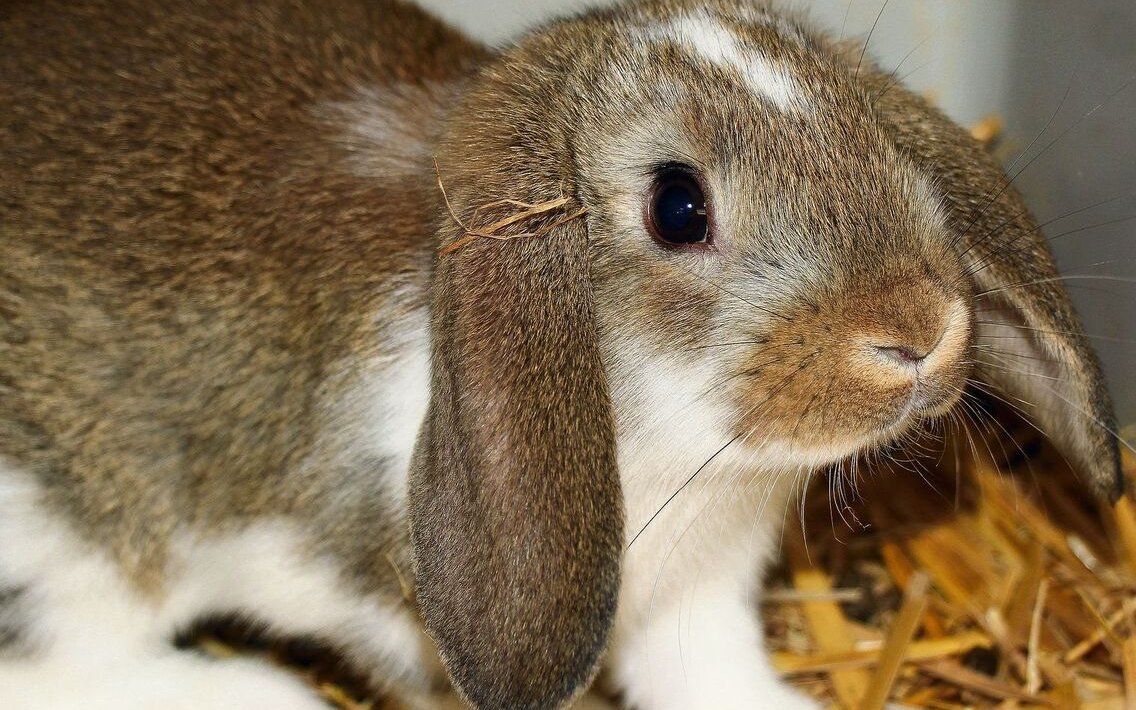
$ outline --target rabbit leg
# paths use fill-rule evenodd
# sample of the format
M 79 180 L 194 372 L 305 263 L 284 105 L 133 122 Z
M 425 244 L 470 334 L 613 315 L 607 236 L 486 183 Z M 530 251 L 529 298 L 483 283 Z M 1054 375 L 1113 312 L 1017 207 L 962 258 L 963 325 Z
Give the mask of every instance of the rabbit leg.
M 63 518 L 47 510 L 32 478 L 0 466 L 0 707 L 7 709 L 34 708 L 152 708 L 316 710 L 327 706 L 298 678 L 254 659 L 214 660 L 172 647 L 175 636 L 199 618 L 212 615 L 240 614 L 286 636 L 314 636 L 345 647 L 350 657 L 382 682 L 413 680 L 425 648 L 413 616 L 397 603 L 347 591 L 333 561 L 304 553 L 302 531 L 276 525 L 263 525 L 224 536 L 189 535 L 175 545 L 162 592 L 143 594 L 97 546 L 77 536 Z
M 694 488 L 660 512 L 651 525 L 645 526 L 625 556 L 623 587 L 608 662 L 610 676 L 631 704 L 643 710 L 741 710 L 745 709 L 814 710 L 819 705 L 791 689 L 777 676 L 765 651 L 760 616 L 754 593 L 763 578 L 765 567 L 777 554 L 792 479 L 770 479 L 764 494 L 728 496 L 718 487 Z M 630 519 L 648 520 L 655 511 L 649 504 L 630 509 Z M 657 493 L 632 489 L 631 502 L 659 499 Z
M 761 625 L 756 610 L 748 600 L 747 589 L 727 581 L 712 583 L 702 580 L 698 584 L 656 606 L 639 627 L 622 636 L 611 654 L 614 675 L 631 705 L 646 710 L 737 709 L 815 710 L 819 705 L 788 687 L 777 676 L 763 648 Z
M 141 595 L 97 548 L 76 536 L 63 521 L 45 510 L 35 484 L 10 469 L 0 468 L 0 706 L 8 710 L 45 710 L 82 708 L 86 710 L 166 710 L 172 708 L 246 710 L 316 710 L 327 707 L 311 689 L 285 672 L 251 660 L 215 661 L 194 653 L 177 651 L 171 644 L 179 620 L 167 601 Z

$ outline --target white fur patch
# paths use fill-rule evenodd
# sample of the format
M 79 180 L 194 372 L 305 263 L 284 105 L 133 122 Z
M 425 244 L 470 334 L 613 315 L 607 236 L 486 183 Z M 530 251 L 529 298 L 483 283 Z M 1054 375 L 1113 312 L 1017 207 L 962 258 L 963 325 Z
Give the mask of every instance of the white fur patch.
M 406 501 L 407 473 L 412 452 L 428 408 L 430 397 L 430 344 L 427 314 L 423 311 L 405 318 L 399 338 L 397 360 L 391 364 L 385 375 L 379 375 L 371 385 L 374 389 L 374 417 L 375 435 L 373 440 L 378 448 L 394 459 L 396 469 L 402 473 L 400 480 L 392 486 L 398 502 Z
M 173 636 L 201 615 L 242 611 L 287 635 L 311 634 L 348 644 L 404 670 L 408 677 L 415 677 L 423 650 L 415 621 L 403 608 L 347 593 L 334 563 L 302 553 L 303 532 L 282 521 L 260 523 L 235 533 L 211 537 L 183 534 L 174 543 L 166 595 L 159 598 L 141 597 L 100 549 L 77 537 L 67 524 L 43 510 L 37 485 L 29 477 L 0 466 L 0 588 L 20 590 L 13 620 L 30 655 L 0 661 L 0 708 L 235 708 L 253 710 L 265 707 L 312 710 L 325 707 L 306 686 L 283 672 L 252 661 L 210 661 L 170 647 Z
M 780 683 L 763 649 L 758 611 L 752 600 L 765 564 L 775 556 L 792 477 L 766 471 L 762 437 L 721 448 L 730 440 L 730 417 L 721 394 L 719 369 L 675 356 L 653 354 L 644 343 L 629 341 L 619 345 L 623 353 L 606 361 L 629 363 L 630 372 L 613 373 L 620 466 L 626 509 L 628 548 L 625 553 L 619 608 L 607 661 L 612 675 L 631 705 L 658 710 L 777 707 L 791 710 L 816 707 Z
M 325 104 L 317 110 L 318 115 L 337 126 L 341 143 L 348 152 L 348 169 L 356 176 L 369 179 L 379 179 L 402 175 L 419 175 L 428 168 L 448 102 L 453 95 L 452 89 L 444 85 L 428 83 L 422 86 L 401 83 L 392 85 L 360 88 L 352 99 Z
M 383 461 L 383 477 L 378 482 L 388 491 L 391 504 L 400 513 L 405 506 L 410 458 L 429 403 L 430 389 L 430 344 L 425 310 L 406 315 L 394 307 L 377 315 L 376 321 L 389 324 L 384 330 L 384 353 L 367 361 L 349 359 L 342 362 L 330 378 L 325 401 L 330 417 L 325 423 L 319 452 L 334 452 L 334 460 L 348 464 L 344 470 L 351 471 L 351 462 Z M 391 298 L 413 300 L 418 295 L 404 288 Z M 321 459 L 308 462 L 309 466 L 324 466 L 328 461 Z M 354 488 L 346 483 L 342 489 L 349 491 Z M 360 474 L 371 475 L 369 466 Z
M 754 93 L 783 111 L 799 111 L 807 106 L 805 94 L 786 68 L 773 62 L 757 50 L 744 47 L 730 30 L 719 22 L 704 14 L 686 15 L 670 22 L 662 29 L 651 32 L 652 38 L 676 42 L 681 47 L 688 50 L 695 56 L 723 69 L 739 74 Z
M 752 511 L 764 497 L 764 490 L 758 489 L 755 497 L 740 501 L 722 501 L 721 489 L 760 477 L 773 487 L 810 466 L 757 431 L 731 442 L 735 413 L 725 400 L 729 389 L 724 369 L 715 363 L 651 353 L 646 343 L 629 341 L 615 346 L 624 352 L 604 358 L 610 363 L 628 363 L 626 371 L 611 373 L 618 430 L 619 460 L 626 501 L 628 532 L 632 536 L 686 480 L 704 465 L 706 467 L 668 508 L 667 514 L 678 516 L 670 523 L 688 525 L 692 516 L 700 515 L 708 504 L 716 506 L 718 512 L 740 502 L 743 507 Z M 818 466 L 831 462 L 826 457 Z
M 721 708 L 775 708 L 779 710 L 815 710 L 819 706 L 815 702 L 793 691 L 778 678 L 764 652 L 760 625 L 756 610 L 744 588 L 732 583 L 704 580 L 659 604 L 649 619 L 615 647 L 610 655 L 615 675 L 630 705 L 655 710 L 717 710 Z

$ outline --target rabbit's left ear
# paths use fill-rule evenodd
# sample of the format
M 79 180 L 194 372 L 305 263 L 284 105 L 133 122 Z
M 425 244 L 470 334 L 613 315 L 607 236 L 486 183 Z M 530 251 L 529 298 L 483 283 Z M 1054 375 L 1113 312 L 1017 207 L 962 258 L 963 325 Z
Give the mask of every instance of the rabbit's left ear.
M 508 225 L 501 230 L 531 234 L 506 240 L 470 239 L 455 219 L 486 225 L 525 210 L 507 199 L 554 205 L 566 182 L 563 173 L 539 174 L 537 157 L 515 163 L 504 148 L 487 152 L 492 159 L 452 161 L 446 175 L 453 216 L 441 205 L 440 245 L 465 244 L 438 257 L 434 275 L 431 329 L 433 344 L 431 401 L 412 465 L 409 505 L 419 607 L 454 683 L 466 699 L 479 708 L 555 708 L 567 702 L 590 681 L 607 640 L 616 605 L 623 536 L 622 496 L 617 472 L 614 420 L 599 346 L 590 275 L 588 231 L 579 210 L 564 204 Z M 484 203 L 506 211 L 477 211 Z
M 959 235 L 958 248 L 975 288 L 976 335 L 973 354 L 979 378 L 997 389 L 1009 404 L 1023 412 L 1054 444 L 1099 493 L 1115 498 L 1123 489 L 1114 415 L 1097 357 L 1091 347 L 1059 277 L 1044 235 L 1003 171 L 977 141 L 921 98 L 864 64 L 859 76 L 868 85 L 875 108 L 900 150 L 931 176 L 945 198 L 948 218 Z

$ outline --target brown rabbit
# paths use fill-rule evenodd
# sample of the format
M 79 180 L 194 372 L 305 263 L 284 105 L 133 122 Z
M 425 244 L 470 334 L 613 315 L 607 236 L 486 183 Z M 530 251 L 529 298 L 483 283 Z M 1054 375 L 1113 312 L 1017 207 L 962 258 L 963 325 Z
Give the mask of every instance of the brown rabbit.
M 439 686 L 438 656 L 461 695 L 478 708 L 550 708 L 570 702 L 603 664 L 628 703 L 642 709 L 812 707 L 777 680 L 763 656 L 752 594 L 775 547 L 788 496 L 803 477 L 946 417 L 970 383 L 1002 390 L 1045 430 L 1097 491 L 1114 495 L 1120 485 L 1108 395 L 1037 226 L 997 165 L 959 128 L 846 48 L 759 4 L 736 0 L 636 1 L 551 24 L 497 54 L 392 0 L 9 2 L 0 14 L 0 397 L 0 706 L 7 708 L 316 708 L 321 701 L 292 678 L 249 661 L 211 661 L 172 648 L 171 638 L 203 617 L 238 615 L 285 636 L 313 636 L 341 650 L 378 688 Z

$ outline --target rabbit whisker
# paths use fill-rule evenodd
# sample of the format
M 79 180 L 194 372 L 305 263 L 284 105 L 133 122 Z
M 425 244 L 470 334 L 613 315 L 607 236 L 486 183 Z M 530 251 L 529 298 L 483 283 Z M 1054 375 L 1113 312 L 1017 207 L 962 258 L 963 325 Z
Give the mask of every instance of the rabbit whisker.
M 743 479 L 746 472 L 751 470 L 749 463 L 757 453 L 751 452 L 750 456 L 745 465 L 738 467 L 725 486 L 720 487 L 710 500 L 705 502 L 678 536 L 674 538 L 667 552 L 663 557 L 659 564 L 652 587 L 652 591 L 647 614 L 648 618 L 652 617 L 659 584 L 666 566 L 675 551 L 687 534 L 706 512 L 708 508 L 719 505 L 727 498 L 727 494 L 737 488 Z M 753 524 L 754 528 L 772 496 L 773 486 L 767 486 L 758 513 Z M 757 485 L 763 482 L 768 478 L 768 474 L 763 474 L 755 479 L 750 485 Z M 744 435 L 743 441 L 751 435 L 756 430 L 752 430 Z M 754 529 L 751 527 L 751 541 Z M 769 437 L 767 436 L 763 443 L 767 442 Z M 745 491 L 748 495 L 748 485 Z M 703 487 L 709 485 L 708 481 Z
M 931 37 L 927 36 L 908 51 L 896 66 L 889 74 L 889 81 L 883 88 L 876 93 L 872 100 L 873 107 L 895 86 L 902 83 L 911 73 L 906 74 L 902 77 L 898 77 L 898 72 L 905 62 L 917 51 L 926 44 Z M 926 66 L 925 62 L 922 66 L 916 67 L 916 71 Z
M 977 380 L 972 380 L 969 384 L 977 391 L 1005 405 L 1018 415 L 1019 419 L 1048 441 L 1050 436 L 1036 425 L 1026 414 L 1022 408 L 1002 395 L 992 387 Z M 964 401 L 972 402 L 978 417 L 974 419 L 976 426 L 983 415 L 984 409 L 980 406 L 972 393 L 963 392 Z M 1036 474 L 1031 465 L 1029 456 L 1017 443 L 1016 439 L 1006 432 L 1009 437 L 1014 441 L 1027 464 L 1027 468 L 1034 479 L 1036 485 Z M 1065 455 L 1059 449 L 1057 453 L 1069 468 L 1075 468 Z M 1001 425 L 995 417 L 986 414 L 986 418 L 990 419 Z M 1025 405 L 1036 408 L 1037 406 L 1019 399 Z
M 979 215 L 972 221 L 963 234 L 967 234 L 977 221 L 983 217 L 992 205 L 1014 182 L 1022 174 L 1041 157 L 1047 153 L 1054 145 L 1109 103 L 1116 97 L 1136 82 L 1136 73 L 1127 79 L 1115 90 L 1104 99 L 1066 128 L 1006 180 L 1003 185 L 993 197 L 989 199 Z M 1039 134 L 1009 167 L 1006 172 L 1010 173 L 1013 169 L 1015 164 L 1027 153 L 1037 139 L 1046 132 L 1060 111 L 1066 100 L 1073 84 L 1072 79 L 1057 109 Z M 974 246 L 973 243 L 964 253 Z
M 1083 335 L 1088 338 L 1125 344 L 1136 345 L 1136 339 L 1128 339 L 1077 331 L 1047 329 L 1009 322 L 997 321 L 976 320 L 976 323 L 997 326 L 1007 326 L 1023 330 L 1052 335 Z M 988 335 L 982 335 L 983 339 L 1018 340 L 1018 336 L 1010 335 Z
M 1021 455 L 1024 462 L 1032 477 L 1036 478 L 1036 473 L 1033 468 L 1030 457 L 1021 446 L 1017 439 L 1013 436 L 997 417 L 986 415 L 985 420 L 995 425 L 1005 436 L 1005 438 L 1010 440 Z M 1003 456 L 1002 461 L 1010 461 L 1011 457 L 1002 442 L 1002 437 L 997 437 L 997 442 Z M 981 409 L 974 402 L 972 405 L 976 411 L 976 415 L 981 413 Z M 993 433 L 998 433 L 989 427 L 985 427 L 986 431 Z M 1041 433 L 1040 429 L 1035 426 L 1034 429 Z M 966 395 L 964 395 L 964 401 L 968 401 Z M 987 448 L 989 449 L 989 442 L 987 437 Z M 990 457 L 994 460 L 992 452 Z
M 1073 86 L 1072 77 L 1065 90 L 1059 103 L 1042 128 L 1010 164 L 999 181 L 1001 184 L 992 195 L 988 197 L 978 213 L 967 226 L 952 242 L 952 247 L 968 236 L 973 228 L 986 214 L 990 208 L 1012 183 L 1020 173 L 1010 174 L 1021 160 L 1025 157 L 1037 142 L 1048 132 L 1067 101 Z M 969 252 L 975 245 L 977 241 L 963 251 L 963 255 Z M 1033 157 L 1030 162 L 1036 160 L 1037 156 Z M 1028 167 L 1028 163 L 1023 167 Z
M 848 0 L 845 11 L 839 35 L 838 36 L 838 42 L 843 40 L 847 27 L 848 19 L 850 15 L 850 11 L 854 0 Z
M 1007 398 L 991 385 L 977 379 L 972 379 L 968 382 L 968 386 L 972 387 L 982 393 L 1005 404 L 1010 407 L 1024 418 L 1026 416 L 1023 408 L 1017 404 L 1010 402 Z M 1040 405 L 1023 400 L 1017 397 L 1010 397 L 1026 407 L 1033 408 L 1040 408 Z M 1040 433 L 1047 436 L 1047 435 L 1039 429 L 1036 430 Z
M 1097 426 L 1112 437 L 1119 445 L 1127 450 L 1132 454 L 1136 454 L 1136 448 L 1123 437 L 1119 433 L 1096 417 L 1084 410 L 1053 388 L 1043 383 L 1038 383 L 1042 386 L 1045 387 L 1048 391 L 1071 407 L 1074 412 L 1078 413 Z
M 702 471 L 727 448 L 749 434 L 745 432 L 739 432 L 707 459 L 679 488 L 675 490 L 632 538 L 625 549 L 629 549 L 651 524 L 663 511 L 698 475 Z M 744 414 L 741 418 L 743 420 L 753 412 L 755 408 L 763 405 L 775 396 L 800 372 L 805 369 L 819 351 L 815 351 L 781 381 L 774 389 L 770 391 L 764 399 Z
M 1023 238 L 1033 235 L 1044 228 L 1073 216 L 1125 199 L 1136 197 L 1136 193 L 1129 192 L 1071 210 L 1040 223 L 1035 228 L 1017 236 L 1005 245 L 1001 245 L 993 252 L 992 256 L 1009 254 Z M 1021 217 L 1029 214 L 1028 208 L 1010 216 L 980 237 L 976 237 L 976 242 L 972 247 L 980 243 L 985 243 L 1003 233 L 1007 227 Z M 984 263 L 980 261 L 977 268 L 971 268 L 967 273 L 968 277 L 979 273 L 990 265 L 989 261 Z M 1057 239 L 1070 233 L 1065 233 L 1055 236 L 1047 236 L 1046 239 L 1051 243 Z M 969 247 L 964 253 L 969 252 Z
M 891 0 L 884 0 L 869 32 L 862 46 L 856 68 L 855 75 L 858 76 L 868 47 L 871 39 L 890 1 Z
M 975 298 L 980 299 L 990 295 L 1010 290 L 1032 286 L 1069 280 L 1094 280 L 1132 284 L 1136 282 L 1136 278 L 1107 275 L 1077 274 L 1069 274 L 1008 285 L 986 290 L 975 294 Z M 1129 219 L 1136 219 L 1135 215 Z
M 710 385 L 704 390 L 660 419 L 652 423 L 651 430 L 657 429 L 698 403 L 711 394 L 731 381 L 740 377 L 756 375 L 760 370 L 755 371 L 751 368 L 744 371 L 734 373 Z M 760 363 L 757 368 L 766 367 L 784 361 L 787 356 L 780 356 Z
M 1014 374 L 1031 377 L 1037 377 L 1053 381 L 1059 381 L 1061 378 L 1032 371 L 1024 370 L 975 358 L 974 362 L 985 367 L 988 367 Z
M 686 487 L 690 485 L 702 470 L 703 470 L 723 452 L 730 446 L 742 437 L 741 433 L 734 436 L 716 451 L 702 464 L 695 471 L 680 487 L 671 494 L 663 504 L 648 520 L 644 525 L 632 538 L 624 550 L 628 550 L 658 516 Z
M 1108 260 L 1100 261 L 1073 268 L 1090 268 L 1099 266 L 1103 266 L 1121 264 L 1130 264 L 1136 261 L 1136 257 L 1131 258 L 1109 259 Z
M 749 345 L 760 345 L 769 343 L 767 338 L 760 338 L 755 340 L 750 340 L 711 344 L 697 346 L 684 350 L 687 352 L 712 348 Z
M 975 343 L 970 346 L 977 350 L 990 353 L 1002 357 L 1010 357 L 1047 363 L 1048 364 L 1061 364 L 1061 361 L 1037 355 L 1033 355 L 1011 351 L 997 349 L 993 344 L 983 343 Z
M 1136 220 L 1136 214 L 1086 225 L 1047 237 L 1047 242 L 1052 243 L 1059 239 L 1075 234 L 1084 232 L 1099 228 L 1121 224 Z M 1016 244 L 1022 237 L 1034 234 L 1040 231 L 1043 225 L 1040 225 L 1016 238 L 1006 245 L 1000 251 L 996 251 L 992 256 L 1009 253 Z M 972 276 L 980 272 L 992 264 L 993 262 L 988 261 L 980 267 L 967 272 L 968 276 Z
M 758 311 L 774 317 L 779 318 L 787 322 L 792 322 L 793 319 L 784 315 L 758 305 L 743 297 L 729 290 L 712 280 L 700 274 L 685 266 L 679 267 L 696 278 L 714 287 L 746 304 Z

